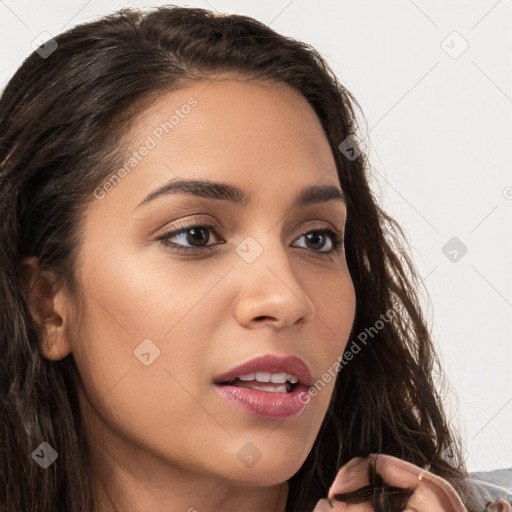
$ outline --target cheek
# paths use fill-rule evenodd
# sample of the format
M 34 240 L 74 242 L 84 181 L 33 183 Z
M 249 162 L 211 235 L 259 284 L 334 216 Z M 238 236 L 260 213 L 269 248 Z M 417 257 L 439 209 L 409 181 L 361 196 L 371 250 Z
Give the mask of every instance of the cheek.
M 119 254 L 110 254 L 109 259 L 103 259 L 81 269 L 80 280 L 86 293 L 87 309 L 86 313 L 88 333 L 87 337 L 94 340 L 105 339 L 108 343 L 96 343 L 101 350 L 118 350 L 122 352 L 132 352 L 144 339 L 149 339 L 158 346 L 163 345 L 169 340 L 181 340 L 185 337 L 193 335 L 193 331 L 185 330 L 183 326 L 190 322 L 189 316 L 196 309 L 205 308 L 201 302 L 222 276 L 222 270 L 212 266 L 208 271 L 197 271 L 197 267 L 190 263 L 176 263 L 164 257 L 153 258 L 150 251 L 130 255 L 119 250 Z M 215 306 L 215 302 L 210 301 L 210 306 Z
M 321 368 L 327 371 L 344 351 L 355 319 L 356 299 L 353 283 L 347 270 L 329 279 L 324 279 L 322 287 L 319 280 L 315 285 L 315 306 L 317 307 L 315 320 L 318 325 L 318 333 L 322 332 L 321 342 L 318 347 L 318 353 L 323 353 Z
M 197 397 L 203 397 L 209 375 L 207 369 L 212 349 L 210 341 L 215 333 L 216 323 L 226 316 L 226 306 L 217 299 L 227 294 L 217 272 L 192 272 L 168 263 L 113 259 L 112 262 L 98 262 L 93 268 L 85 269 L 81 276 L 86 300 L 84 328 L 76 333 L 73 352 L 88 400 L 104 421 L 149 452 L 164 453 L 175 460 L 181 460 L 184 447 L 198 439 L 213 436 L 202 448 L 205 454 L 216 443 L 214 434 L 219 433 L 219 424 L 198 402 Z
M 129 257 L 113 253 L 113 245 L 108 259 L 83 258 L 94 263 L 81 268 L 79 276 L 85 296 L 84 323 L 72 338 L 74 356 L 81 375 L 92 399 L 98 400 L 115 387 L 126 391 L 126 398 L 133 401 L 134 407 L 143 402 L 148 405 L 143 420 L 162 410 L 162 404 L 166 403 L 173 411 L 191 399 L 180 387 L 180 382 L 194 393 L 200 384 L 196 376 L 203 374 L 203 361 L 207 356 L 209 338 L 225 307 L 217 302 L 218 292 L 215 287 L 223 273 L 213 269 L 208 272 L 194 272 L 192 266 L 176 265 L 164 259 L 149 260 L 139 256 Z M 168 400 L 169 394 L 173 394 L 173 401 Z M 125 389 L 126 381 L 131 384 Z M 154 408 L 152 413 L 150 403 Z
M 354 285 L 347 270 L 346 271 L 329 280 L 329 285 L 321 289 L 316 283 L 316 303 L 317 308 L 316 315 L 318 344 L 311 353 L 311 359 L 317 361 L 317 372 L 314 383 L 310 390 L 310 405 L 318 410 L 318 417 L 323 418 L 327 410 L 335 384 L 339 377 L 340 366 L 339 362 L 343 355 L 349 342 L 349 338 L 355 318 L 356 301 Z

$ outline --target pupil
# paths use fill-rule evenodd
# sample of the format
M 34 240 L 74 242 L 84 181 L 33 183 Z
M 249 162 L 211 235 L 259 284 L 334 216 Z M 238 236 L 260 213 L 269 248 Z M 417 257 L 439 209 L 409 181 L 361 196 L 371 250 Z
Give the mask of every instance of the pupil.
M 321 246 L 315 248 L 322 248 L 325 242 L 325 235 L 321 233 L 315 232 L 306 235 L 309 242 L 313 241 L 313 245 L 319 243 L 314 240 L 320 238 L 321 242 L 319 245 Z
M 201 241 L 201 238 L 206 238 L 205 243 L 206 244 L 209 240 L 209 236 L 208 231 L 201 227 L 197 228 L 191 228 L 187 230 L 190 233 L 192 233 L 192 236 L 187 236 L 187 241 L 192 243 L 193 246 L 194 244 L 193 242 Z M 201 245 L 203 244 L 198 244 Z

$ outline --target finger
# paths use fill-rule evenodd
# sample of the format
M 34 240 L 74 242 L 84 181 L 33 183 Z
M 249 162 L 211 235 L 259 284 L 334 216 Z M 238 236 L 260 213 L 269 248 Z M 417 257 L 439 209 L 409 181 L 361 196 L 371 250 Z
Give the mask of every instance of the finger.
M 415 465 L 399 458 L 384 454 L 369 454 L 368 460 L 375 465 L 375 469 L 387 484 L 399 487 L 414 489 L 418 481 L 418 476 L 426 471 Z
M 355 457 L 343 466 L 339 470 L 328 492 L 328 498 L 332 500 L 335 494 L 340 494 L 354 491 L 363 487 L 370 485 L 370 483 L 368 475 L 369 463 L 367 459 L 359 457 Z
M 333 507 L 332 509 L 331 505 L 328 500 L 324 499 L 320 499 L 317 503 L 313 511 L 314 512 L 333 512 Z
M 392 456 L 380 454 L 370 454 L 369 459 L 375 462 L 376 471 L 379 473 L 386 483 L 396 486 L 410 488 L 415 490 L 413 496 L 409 502 L 413 504 L 412 499 L 419 493 L 421 502 L 422 499 L 428 502 L 442 502 L 447 510 L 451 512 L 468 512 L 460 497 L 453 487 L 444 479 L 415 465 L 401 459 Z
M 327 503 L 321 503 L 321 507 L 331 506 L 331 512 L 375 512 L 372 504 L 375 498 L 373 483 L 370 478 L 371 474 L 370 469 L 370 463 L 367 458 L 355 457 L 347 463 L 339 470 L 335 479 L 329 490 Z M 403 501 L 401 496 L 399 501 Z
M 512 512 L 512 506 L 510 502 L 508 502 L 504 499 L 500 499 L 495 501 L 491 502 L 486 505 L 486 512 Z
M 446 493 L 433 486 L 427 481 L 419 481 L 412 495 L 407 502 L 405 511 L 426 512 L 437 512 L 441 511 L 446 512 L 468 512 L 464 505 L 455 505 Z

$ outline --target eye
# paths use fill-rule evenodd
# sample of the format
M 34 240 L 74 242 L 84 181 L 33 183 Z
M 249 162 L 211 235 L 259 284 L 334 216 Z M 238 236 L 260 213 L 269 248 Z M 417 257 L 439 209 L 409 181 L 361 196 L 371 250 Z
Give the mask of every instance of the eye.
M 206 245 L 210 240 L 210 231 L 217 235 L 216 226 L 206 221 L 199 223 L 197 221 L 188 225 L 179 223 L 177 226 L 179 229 L 166 233 L 159 238 L 168 248 L 176 252 L 183 253 L 187 253 L 200 251 L 202 249 L 207 249 L 211 250 L 211 245 Z M 181 243 L 176 243 L 169 240 L 172 238 L 181 238 Z M 192 245 L 188 247 L 183 246 L 183 243 L 188 243 Z
M 299 238 L 305 237 L 306 243 L 313 247 L 313 252 L 330 253 L 334 253 L 339 252 L 341 247 L 344 243 L 343 238 L 343 233 L 330 228 L 314 228 L 302 234 Z M 326 250 L 316 250 L 320 245 L 323 249 L 330 238 L 330 243 Z
M 177 229 L 167 233 L 158 238 L 166 247 L 175 252 L 182 253 L 200 252 L 202 250 L 212 250 L 212 245 L 219 245 L 227 242 L 214 243 L 207 245 L 211 238 L 210 232 L 214 232 L 214 237 L 219 236 L 215 225 L 207 221 L 199 222 L 196 219 L 195 223 L 186 224 L 178 222 Z M 312 247 L 312 252 L 331 253 L 339 252 L 343 243 L 343 233 L 334 229 L 322 227 L 323 228 L 313 228 L 300 235 L 297 241 L 305 236 L 306 242 L 306 249 Z M 171 241 L 172 238 L 181 239 L 178 243 Z M 327 250 L 317 250 L 324 249 L 327 243 Z M 183 244 L 190 244 L 188 247 Z

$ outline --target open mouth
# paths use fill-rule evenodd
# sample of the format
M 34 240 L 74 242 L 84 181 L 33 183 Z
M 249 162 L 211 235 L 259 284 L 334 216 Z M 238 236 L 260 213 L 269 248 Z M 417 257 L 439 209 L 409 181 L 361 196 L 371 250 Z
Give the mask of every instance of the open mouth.
M 281 373 L 279 374 L 272 374 L 264 372 L 259 373 L 239 376 L 229 381 L 218 383 L 218 385 L 225 386 L 230 386 L 247 388 L 260 391 L 283 393 L 291 393 L 298 385 L 299 381 L 297 377 L 293 375 Z
M 223 397 L 228 400 L 234 405 L 253 415 L 270 420 L 282 420 L 294 418 L 301 414 L 310 402 L 310 397 L 308 391 L 313 382 L 310 370 L 302 360 L 295 356 L 281 356 L 273 354 L 268 354 L 253 359 L 213 378 L 214 389 Z

